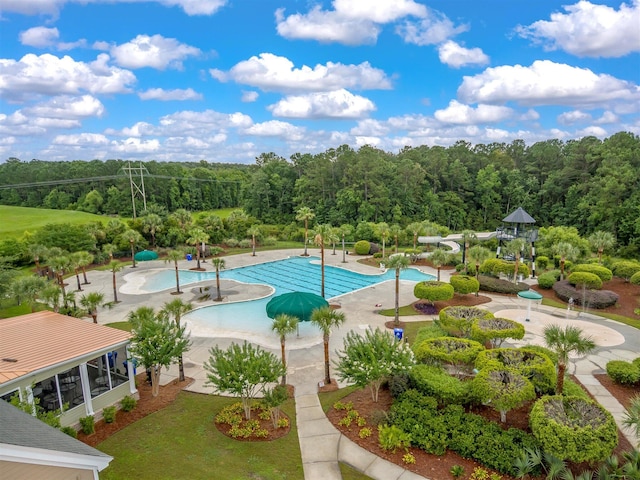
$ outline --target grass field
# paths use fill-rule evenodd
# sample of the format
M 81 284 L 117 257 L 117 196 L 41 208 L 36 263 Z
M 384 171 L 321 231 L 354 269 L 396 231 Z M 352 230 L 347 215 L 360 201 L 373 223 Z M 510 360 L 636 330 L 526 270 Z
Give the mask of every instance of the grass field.
M 0 237 L 5 238 L 20 238 L 26 231 L 33 232 L 49 223 L 61 223 L 82 224 L 94 221 L 99 221 L 105 224 L 109 219 L 109 217 L 91 214 L 83 212 L 67 210 L 57 210 L 10 206 L 0 205 Z

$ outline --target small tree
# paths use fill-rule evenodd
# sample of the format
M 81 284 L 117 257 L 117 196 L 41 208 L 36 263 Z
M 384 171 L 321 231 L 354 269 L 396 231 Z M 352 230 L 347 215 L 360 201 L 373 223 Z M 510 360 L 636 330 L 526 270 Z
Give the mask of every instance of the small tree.
M 348 332 L 344 342 L 343 351 L 338 353 L 338 360 L 336 370 L 341 380 L 351 382 L 360 388 L 369 385 L 373 401 L 377 402 L 380 387 L 387 378 L 394 374 L 408 372 L 411 366 L 415 363 L 413 354 L 404 342 L 398 342 L 393 335 L 376 328 L 376 331 L 366 330 L 364 337 L 352 331 Z
M 401 270 L 408 268 L 410 262 L 409 258 L 403 255 L 394 255 L 388 259 L 385 263 L 387 268 L 395 270 L 395 293 L 394 316 L 394 323 L 396 326 L 399 325 L 399 296 L 400 274 Z
M 605 249 L 608 249 L 614 246 L 616 242 L 615 236 L 612 233 L 604 231 L 596 231 L 588 237 L 588 241 L 591 247 L 597 252 L 599 263 L 602 263 L 602 255 Z
M 472 383 L 472 391 L 477 399 L 484 403 L 488 403 L 493 408 L 500 413 L 500 419 L 502 423 L 506 422 L 506 418 L 507 412 L 521 406 L 526 402 L 537 398 L 533 384 L 526 378 L 515 370 L 504 368 L 495 369 L 491 368 L 484 368 L 477 374 Z
M 214 300 L 218 301 L 222 301 L 221 291 L 220 284 L 220 270 L 224 270 L 226 265 L 224 258 L 215 257 L 211 261 L 215 268 L 216 276 L 217 298 Z
M 204 245 L 209 239 L 209 235 L 205 231 L 200 228 L 195 227 L 191 229 L 188 234 L 189 236 L 186 243 L 194 245 L 196 252 L 197 265 L 196 269 L 201 270 L 200 260 L 201 254 L 204 255 Z
M 181 317 L 193 309 L 193 305 L 189 302 L 185 303 L 179 298 L 164 304 L 162 311 L 162 313 L 174 318 L 177 328 L 181 328 Z M 181 353 L 178 358 L 179 372 L 179 381 L 185 381 L 183 358 Z
M 557 373 L 556 394 L 561 395 L 563 391 L 564 381 L 564 377 L 569 359 L 570 355 L 575 353 L 580 354 L 587 354 L 594 350 L 596 346 L 595 342 L 589 337 L 585 337 L 582 330 L 580 328 L 570 325 L 563 328 L 557 325 L 549 325 L 544 328 L 544 339 L 546 346 L 556 353 L 558 357 L 557 368 Z
M 251 407 L 252 401 L 260 391 L 265 391 L 268 384 L 277 382 L 278 378 L 284 374 L 282 363 L 273 353 L 268 352 L 245 341 L 241 346 L 233 342 L 227 350 L 223 350 L 216 346 L 209 349 L 210 357 L 204 364 L 208 380 L 205 385 L 213 386 L 217 391 L 229 393 L 241 397 L 246 419 L 251 419 Z
M 479 291 L 480 285 L 479 281 L 473 276 L 467 275 L 454 275 L 456 276 L 451 276 L 450 281 L 455 293 L 457 293 L 461 295 L 465 295 L 471 293 L 476 293 Z
M 506 318 L 484 318 L 473 321 L 471 328 L 471 338 L 482 343 L 490 342 L 492 348 L 496 348 L 501 346 L 505 339 L 509 338 L 514 339 L 520 339 L 524 338 L 525 332 L 524 326 L 520 323 Z
M 185 330 L 185 326 L 178 327 L 175 323 L 171 321 L 166 313 L 156 314 L 151 307 L 141 307 L 129 314 L 128 319 L 132 326 L 132 345 L 130 349 L 131 355 L 137 358 L 144 367 L 151 371 L 152 396 L 156 397 L 159 392 L 159 380 L 161 367 L 167 367 L 175 361 L 189 349 L 191 343 Z
M 130 247 L 132 260 L 132 268 L 136 268 L 135 251 L 135 245 L 141 241 L 142 237 L 138 231 L 132 229 L 128 229 L 119 236 L 123 241 L 128 242 Z
M 565 262 L 568 260 L 573 261 L 579 254 L 579 250 L 575 246 L 570 243 L 566 242 L 559 242 L 552 247 L 552 251 L 556 254 L 560 256 L 560 262 L 561 280 L 565 280 L 564 279 Z
M 174 263 L 176 282 L 176 290 L 175 294 L 181 294 L 183 293 L 180 289 L 178 261 L 186 257 L 184 251 L 179 249 L 175 249 L 169 251 L 165 260 L 165 262 L 172 262 Z
M 514 255 L 515 259 L 514 271 L 513 278 L 513 282 L 516 283 L 519 271 L 519 269 L 522 253 L 526 246 L 526 241 L 522 238 L 517 238 L 508 242 L 505 246 L 506 251 Z
M 104 306 L 104 294 L 96 292 L 92 292 L 84 295 L 80 298 L 80 304 L 87 310 L 87 314 L 91 316 L 93 320 L 93 323 L 97 323 L 97 317 L 98 313 L 97 310 L 99 306 Z
M 280 407 L 288 398 L 288 393 L 287 388 L 283 385 L 277 385 L 271 389 L 266 389 L 263 393 L 263 404 L 269 408 L 270 413 L 274 429 L 278 427 L 280 416 Z
M 311 321 L 314 325 L 318 326 L 323 334 L 324 353 L 325 365 L 325 383 L 329 385 L 331 381 L 330 374 L 329 351 L 329 344 L 331 329 L 334 327 L 338 327 L 346 321 L 345 313 L 334 310 L 328 306 L 317 309 L 312 312 Z
M 440 248 L 436 248 L 433 252 L 430 253 L 428 259 L 437 270 L 437 281 L 440 281 L 440 274 L 442 266 L 446 264 L 450 255 L 444 249 Z
M 488 249 L 479 245 L 475 245 L 468 250 L 469 259 L 475 263 L 475 273 L 476 279 L 479 275 L 480 266 L 483 262 L 494 256 L 494 253 Z
M 636 396 L 632 398 L 629 408 L 625 412 L 623 419 L 623 425 L 631 430 L 640 441 L 640 395 L 636 395 Z
M 260 226 L 254 225 L 247 230 L 247 234 L 251 236 L 252 238 L 252 256 L 256 256 L 256 239 L 261 235 L 261 231 L 259 227 Z
M 286 336 L 295 332 L 298 326 L 298 319 L 297 317 L 285 314 L 281 314 L 276 316 L 272 324 L 272 330 L 280 336 L 281 347 L 282 363 L 284 374 L 283 373 L 281 384 L 286 386 L 286 355 L 285 346 Z

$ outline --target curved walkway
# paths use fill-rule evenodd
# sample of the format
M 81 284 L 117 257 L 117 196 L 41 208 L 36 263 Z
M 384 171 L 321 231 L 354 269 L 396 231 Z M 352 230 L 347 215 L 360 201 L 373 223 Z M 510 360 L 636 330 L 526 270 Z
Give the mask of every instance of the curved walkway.
M 317 394 L 318 381 L 323 378 L 324 358 L 320 332 L 300 341 L 302 348 L 288 349 L 288 381 L 295 386 L 298 430 L 305 480 L 341 480 L 339 462 L 346 463 L 376 480 L 416 480 L 423 478 L 364 450 L 343 436 L 329 421 L 321 408 Z M 547 307 L 533 307 L 529 322 L 525 322 L 528 301 L 514 297 L 490 296 L 493 300 L 484 306 L 498 315 L 524 322 L 527 330 L 526 342 L 539 343 L 542 326 L 546 323 L 580 322 L 587 332 L 597 337 L 598 347 L 594 354 L 571 361 L 570 370 L 601 404 L 609 410 L 620 426 L 624 409 L 599 383 L 593 373 L 603 373 L 607 362 L 612 359 L 631 360 L 640 353 L 640 336 L 637 329 L 593 315 L 575 313 Z M 374 286 L 333 299 L 331 303 L 339 303 L 347 318 L 346 324 L 331 334 L 331 351 L 339 349 L 348 331 L 372 328 L 384 328 L 386 318 L 377 314 L 377 309 L 393 307 L 394 301 L 394 282 L 390 280 Z M 169 290 L 153 294 L 145 293 L 131 294 L 130 287 L 124 287 L 124 276 L 135 271 L 134 282 L 137 286 L 152 269 L 172 267 L 160 261 L 138 263 L 136 270 L 125 268 L 118 278 L 120 303 L 111 310 L 100 311 L 98 320 L 101 324 L 125 320 L 130 311 L 141 305 L 159 308 L 176 297 Z M 209 348 L 215 345 L 225 348 L 234 341 L 244 341 L 234 337 L 230 326 L 229 332 L 217 332 L 217 336 L 192 335 L 193 346 L 185 357 L 185 370 L 187 375 L 196 380 L 187 390 L 202 393 L 212 393 L 211 387 L 205 387 L 206 377 L 202 364 L 209 358 Z M 248 254 L 225 257 L 228 268 L 281 259 L 301 252 L 287 250 L 260 252 L 255 257 Z M 85 290 L 103 292 L 107 300 L 112 298 L 111 272 L 92 271 L 90 275 L 91 285 L 85 286 Z M 357 259 L 348 256 L 346 265 L 343 261 L 340 251 L 337 255 L 325 254 L 326 264 L 371 273 L 371 267 L 357 263 Z M 252 287 L 240 288 L 223 281 L 225 301 L 247 299 L 256 294 Z M 407 304 L 414 301 L 413 282 L 401 281 L 400 304 Z M 185 293 L 180 298 L 202 305 L 198 300 L 200 284 L 181 286 Z M 279 356 L 279 338 L 274 334 L 272 339 L 260 339 L 260 344 Z M 162 373 L 161 382 L 165 384 L 177 378 L 177 367 Z M 195 266 L 185 260 L 180 262 L 179 267 L 185 269 Z M 427 316 L 414 316 L 411 321 L 432 319 Z M 624 432 L 631 443 L 637 442 L 629 432 Z M 447 281 L 447 271 L 441 271 L 441 280 Z M 435 274 L 435 270 L 422 267 L 423 272 Z M 214 270 L 206 261 L 202 266 L 207 270 Z M 291 347 L 295 341 L 287 339 L 287 346 Z M 312 248 L 310 254 L 320 254 Z M 211 286 L 211 280 L 203 283 Z

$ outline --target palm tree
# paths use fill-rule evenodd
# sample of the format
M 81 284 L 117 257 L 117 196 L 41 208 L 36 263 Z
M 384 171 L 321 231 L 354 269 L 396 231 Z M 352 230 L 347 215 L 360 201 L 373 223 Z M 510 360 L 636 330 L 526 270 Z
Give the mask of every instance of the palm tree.
M 204 249 L 203 244 L 207 242 L 209 238 L 209 236 L 205 231 L 200 228 L 195 227 L 189 231 L 189 237 L 187 240 L 187 244 L 192 244 L 196 247 L 197 270 L 201 270 L 200 259 L 200 250 L 199 245 L 203 246 L 202 247 L 202 252 L 204 255 Z
M 63 295 L 66 295 L 65 285 L 63 277 L 66 267 L 67 269 L 70 261 L 68 256 L 62 255 L 55 256 L 48 259 L 48 263 L 50 267 L 54 272 L 56 276 L 58 283 L 62 290 Z
M 507 252 L 514 255 L 515 259 L 515 266 L 514 271 L 513 282 L 517 283 L 518 271 L 520 264 L 521 256 L 522 252 L 526 246 L 526 241 L 522 238 L 516 238 L 506 243 L 505 248 Z
M 598 255 L 599 263 L 602 263 L 602 255 L 605 249 L 611 248 L 615 245 L 616 241 L 615 237 L 612 233 L 604 231 L 597 231 L 588 237 L 588 240 L 592 248 L 596 250 Z
M 73 252 L 69 257 L 70 265 L 74 270 L 77 282 L 77 291 L 82 291 L 79 274 L 81 263 L 81 259 L 79 253 L 81 252 Z
M 118 251 L 118 248 L 115 244 L 110 243 L 102 245 L 102 252 L 108 255 L 109 257 L 109 262 L 113 261 L 113 256 L 114 252 Z
M 339 328 L 346 320 L 345 314 L 328 306 L 313 310 L 310 322 L 319 327 L 323 334 L 325 369 L 325 384 L 331 384 L 330 374 L 329 351 L 329 342 L 331 330 L 334 327 Z
M 304 221 L 305 234 L 304 235 L 304 244 L 305 246 L 303 256 L 308 256 L 307 250 L 308 234 L 308 221 L 316 217 L 312 210 L 308 207 L 304 206 L 299 208 L 296 212 L 296 220 L 300 221 Z
M 461 233 L 463 241 L 464 246 L 463 253 L 463 263 L 465 267 L 465 273 L 469 274 L 468 273 L 468 252 L 471 239 L 477 239 L 477 236 L 474 231 L 470 230 L 463 230 Z
M 256 237 L 260 235 L 261 234 L 261 230 L 260 229 L 257 225 L 253 225 L 247 230 L 247 234 L 251 236 L 252 238 L 252 256 L 256 256 Z
M 319 224 L 321 225 L 316 225 L 315 230 L 314 243 L 320 247 L 321 251 L 321 295 L 324 299 L 325 295 L 325 240 L 330 234 L 332 227 L 328 224 Z
M 480 245 L 475 245 L 469 249 L 468 253 L 469 259 L 475 263 L 475 275 L 478 279 L 480 265 L 486 260 L 490 259 L 494 255 L 492 251 Z
M 42 292 L 41 298 L 52 308 L 54 312 L 58 313 L 60 309 L 61 300 L 62 294 L 62 290 L 58 284 L 53 283 L 49 283 Z
M 414 222 L 410 224 L 406 227 L 407 231 L 412 234 L 413 238 L 413 248 L 415 251 L 417 243 L 417 238 L 422 232 L 424 228 L 424 227 L 423 223 L 419 222 Z
M 165 259 L 165 263 L 168 262 L 174 262 L 175 269 L 176 283 L 177 288 L 175 294 L 180 294 L 184 293 L 180 290 L 178 263 L 178 261 L 184 259 L 185 255 L 183 251 L 178 249 L 174 249 L 169 251 Z
M 352 225 L 348 224 L 342 224 L 338 229 L 340 237 L 341 235 L 343 257 L 342 259 L 342 263 L 347 263 L 345 255 L 346 252 L 345 247 L 345 237 L 350 235 L 352 234 L 354 229 Z
M 637 438 L 640 439 L 640 395 L 637 395 L 631 399 L 631 402 L 629 407 L 626 411 L 623 417 L 623 425 L 628 428 L 631 429 Z
M 285 345 L 286 336 L 296 331 L 298 323 L 298 319 L 297 317 L 285 314 L 281 314 L 276 316 L 272 324 L 272 331 L 276 332 L 280 336 L 282 360 L 283 368 L 282 385 L 286 385 L 286 374 L 287 368 L 286 364 Z
M 94 256 L 86 251 L 80 251 L 76 253 L 78 259 L 80 267 L 83 273 L 83 284 L 85 285 L 89 284 L 86 273 L 86 267 L 90 265 L 94 261 Z
M 395 249 L 395 253 L 398 253 L 399 243 L 399 237 L 403 230 L 402 229 L 399 224 L 394 224 L 390 226 L 390 233 L 393 237 L 394 239 Z
M 12 294 L 16 299 L 17 304 L 20 305 L 23 301 L 29 305 L 31 312 L 34 312 L 39 299 L 47 286 L 47 282 L 43 277 L 31 276 L 21 276 L 14 279 L 10 287 Z
M 113 294 L 114 296 L 114 303 L 118 303 L 117 290 L 116 277 L 116 273 L 120 271 L 123 267 L 121 262 L 117 261 L 112 261 L 109 263 L 109 267 L 112 273 Z
M 558 357 L 557 372 L 556 394 L 561 395 L 563 391 L 564 377 L 569 359 L 570 354 L 586 355 L 595 349 L 596 345 L 590 337 L 585 337 L 582 330 L 580 328 L 570 325 L 563 328 L 557 325 L 547 325 L 544 329 L 544 339 L 546 346 L 556 353 Z
M 556 254 L 560 256 L 560 264 L 561 280 L 564 280 L 564 276 L 565 264 L 566 260 L 574 260 L 579 254 L 579 250 L 573 245 L 567 242 L 559 242 L 552 247 L 552 251 Z
M 193 309 L 193 304 L 189 302 L 185 303 L 180 299 L 176 299 L 172 301 L 165 303 L 163 309 L 160 311 L 174 318 L 177 327 L 180 328 L 181 317 Z M 181 354 L 178 359 L 179 371 L 179 381 L 185 381 L 183 358 Z
M 399 288 L 400 272 L 408 267 L 410 263 L 410 259 L 403 255 L 396 255 L 389 257 L 385 263 L 386 268 L 395 269 L 395 312 L 394 325 L 398 326 L 400 322 L 399 321 Z
M 88 314 L 93 318 L 93 322 L 97 324 L 97 310 L 98 306 L 103 305 L 104 301 L 104 294 L 96 292 L 92 292 L 84 295 L 80 298 L 80 304 L 86 309 Z
M 40 275 L 40 260 L 47 256 L 48 250 L 44 245 L 38 244 L 33 244 L 29 246 L 29 252 L 34 261 L 36 268 L 36 274 Z
M 331 243 L 332 247 L 332 255 L 336 255 L 336 245 L 340 240 L 340 229 L 336 227 L 332 227 L 326 240 Z
M 150 234 L 152 239 L 152 246 L 155 247 L 156 241 L 156 233 L 161 231 L 163 227 L 163 221 L 160 215 L 154 213 L 150 213 L 142 217 L 142 222 L 143 228 L 145 232 Z
M 448 260 L 449 255 L 444 249 L 440 248 L 436 248 L 429 256 L 429 260 L 432 264 L 437 270 L 437 281 L 440 281 L 440 274 L 442 266 L 446 264 Z
M 220 276 L 219 274 L 220 270 L 224 269 L 226 265 L 225 264 L 225 259 L 217 257 L 211 260 L 215 268 L 216 274 L 217 298 L 214 300 L 218 301 L 222 301 L 220 286 Z
M 391 234 L 390 226 L 385 222 L 381 222 L 376 225 L 376 230 L 377 236 L 381 239 L 382 243 L 382 258 L 385 258 L 386 256 L 385 252 L 386 240 L 388 240 Z
M 132 268 L 136 268 L 135 253 L 135 244 L 142 240 L 142 237 L 138 231 L 131 229 L 129 229 L 121 234 L 121 238 L 129 243 L 131 251 L 132 262 Z

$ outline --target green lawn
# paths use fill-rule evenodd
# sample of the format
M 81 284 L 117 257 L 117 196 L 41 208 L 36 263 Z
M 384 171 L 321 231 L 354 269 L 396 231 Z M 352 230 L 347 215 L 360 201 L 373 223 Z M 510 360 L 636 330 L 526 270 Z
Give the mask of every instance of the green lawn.
M 61 223 L 82 224 L 94 221 L 99 221 L 105 224 L 109 219 L 108 217 L 76 211 L 66 210 L 57 210 L 10 206 L 0 205 L 0 237 L 5 238 L 19 238 L 23 235 L 25 231 L 33 232 L 47 224 L 54 223 Z
M 600 316 L 606 318 L 631 326 L 635 328 L 640 329 L 640 320 L 612 313 L 605 312 L 601 312 L 596 310 L 589 310 L 588 313 Z M 554 307 L 564 309 L 566 309 L 566 304 L 552 299 L 542 298 L 542 305 Z
M 98 449 L 114 457 L 109 467 L 99 475 L 102 480 L 120 480 L 133 479 L 142 480 L 187 479 L 191 480 L 216 478 L 228 480 L 241 479 L 286 480 L 303 479 L 303 472 L 295 419 L 295 405 L 291 399 L 282 408 L 292 421 L 290 434 L 272 442 L 247 442 L 230 439 L 218 431 L 213 422 L 214 416 L 225 406 L 240 401 L 235 398 L 222 397 L 185 392 L 181 392 L 173 404 L 127 427 L 98 445 Z M 355 480 L 363 477 L 351 477 Z

